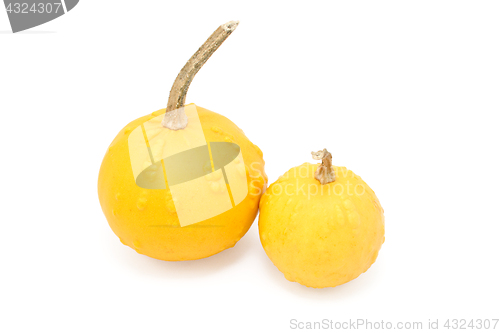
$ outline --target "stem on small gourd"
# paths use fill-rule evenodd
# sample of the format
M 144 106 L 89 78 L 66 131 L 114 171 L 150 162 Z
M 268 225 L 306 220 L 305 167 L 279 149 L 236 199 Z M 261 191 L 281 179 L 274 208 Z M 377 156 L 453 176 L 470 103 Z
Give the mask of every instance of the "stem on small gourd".
M 322 161 L 318 167 L 314 175 L 317 180 L 323 185 L 327 184 L 331 182 L 334 182 L 336 178 L 334 169 L 332 165 L 332 154 L 325 149 L 315 152 L 311 152 L 313 159 Z
M 165 116 L 162 123 L 163 126 L 173 130 L 184 129 L 187 125 L 187 117 L 183 109 L 188 89 L 194 77 L 197 73 L 210 57 L 236 28 L 240 22 L 236 21 L 230 21 L 220 26 L 205 42 L 194 54 L 180 71 L 172 86 L 170 93 Z

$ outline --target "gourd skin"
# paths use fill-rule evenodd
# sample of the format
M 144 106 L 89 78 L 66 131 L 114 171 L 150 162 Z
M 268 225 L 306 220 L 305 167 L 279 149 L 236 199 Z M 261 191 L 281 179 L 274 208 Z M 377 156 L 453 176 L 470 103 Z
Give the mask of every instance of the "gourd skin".
M 104 157 L 98 178 L 98 193 L 101 206 L 111 228 L 124 244 L 142 254 L 158 259 L 171 261 L 199 259 L 210 256 L 233 246 L 246 233 L 256 217 L 259 200 L 267 182 L 267 177 L 264 171 L 263 153 L 256 145 L 252 144 L 240 129 L 228 119 L 212 111 L 196 106 L 206 140 L 210 142 L 224 141 L 236 143 L 240 146 L 245 164 L 248 186 L 248 194 L 244 200 L 228 211 L 196 224 L 180 227 L 174 204 L 169 190 L 151 190 L 142 188 L 136 185 L 131 168 L 128 144 L 128 136 L 132 130 L 149 120 L 164 113 L 165 109 L 158 110 L 150 115 L 136 119 L 123 128 L 114 139 Z
M 313 177 L 318 165 L 306 163 L 298 167 L 292 168 L 269 187 L 260 202 L 259 228 L 261 242 L 269 258 L 288 280 L 315 288 L 334 287 L 356 278 L 373 264 L 384 241 L 384 219 L 383 210 L 375 194 L 363 180 L 345 167 L 333 166 L 336 176 L 335 182 L 322 185 Z

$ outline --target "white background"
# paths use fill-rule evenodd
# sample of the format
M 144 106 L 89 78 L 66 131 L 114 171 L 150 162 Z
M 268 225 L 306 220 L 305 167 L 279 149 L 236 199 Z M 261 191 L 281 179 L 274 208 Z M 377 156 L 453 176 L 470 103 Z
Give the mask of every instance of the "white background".
M 390 322 L 439 320 L 441 328 L 446 319 L 483 319 L 500 318 L 499 218 L 500 1 L 248 1 L 81 1 L 72 11 L 60 18 L 20 34 L 11 34 L 6 12 L 0 9 L 0 106 L 2 163 L 0 245 L 0 332 L 290 332 L 290 320 L 306 321 L 363 319 Z M 180 68 L 217 26 L 232 19 L 242 23 L 197 75 L 186 100 L 227 116 L 244 130 L 248 137 L 263 150 L 270 182 L 293 166 L 312 161 L 310 151 L 326 148 L 332 151 L 334 163 L 354 170 L 375 190 L 386 212 L 386 240 L 374 265 L 357 279 L 336 288 L 312 289 L 287 281 L 266 256 L 258 238 L 257 220 L 237 246 L 207 259 L 189 262 L 163 262 L 146 257 L 121 244 L 108 226 L 97 199 L 97 176 L 103 155 L 117 132 L 129 121 L 166 106 L 169 89 Z

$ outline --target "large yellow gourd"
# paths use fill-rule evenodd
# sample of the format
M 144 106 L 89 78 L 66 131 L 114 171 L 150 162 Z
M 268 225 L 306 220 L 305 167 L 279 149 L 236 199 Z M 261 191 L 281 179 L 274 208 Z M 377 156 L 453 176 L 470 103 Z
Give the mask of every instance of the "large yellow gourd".
M 264 171 L 264 164 L 262 152 L 257 146 L 252 144 L 240 129 L 227 118 L 203 108 L 196 106 L 207 142 L 232 141 L 240 146 L 245 164 L 241 166 L 241 172 L 247 174 L 249 192 L 246 198 L 234 208 L 222 214 L 199 223 L 183 227 L 180 226 L 173 201 L 169 190 L 145 189 L 137 186 L 131 168 L 128 143 L 128 136 L 132 130 L 154 117 L 165 113 L 165 109 L 159 110 L 150 115 L 134 120 L 122 129 L 111 144 L 102 162 L 98 183 L 98 192 L 102 208 L 111 228 L 124 244 L 143 254 L 162 260 L 189 260 L 207 257 L 233 246 L 247 231 L 256 217 L 261 191 L 267 181 Z
M 259 200 L 267 182 L 261 150 L 253 144 L 235 124 L 223 116 L 192 104 L 184 105 L 187 90 L 194 76 L 211 55 L 234 30 L 239 22 L 231 21 L 219 27 L 191 58 L 180 72 L 173 85 L 166 108 L 135 120 L 124 127 L 114 139 L 104 157 L 98 178 L 98 192 L 101 206 L 111 228 L 124 244 L 143 254 L 157 259 L 173 261 L 205 258 L 233 246 L 248 230 L 257 214 Z

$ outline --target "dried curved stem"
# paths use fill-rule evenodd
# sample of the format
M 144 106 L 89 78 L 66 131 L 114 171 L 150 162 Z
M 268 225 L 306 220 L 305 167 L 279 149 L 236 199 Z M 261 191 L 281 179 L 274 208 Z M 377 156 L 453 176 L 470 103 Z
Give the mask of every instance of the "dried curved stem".
M 195 53 L 188 61 L 179 73 L 172 86 L 169 97 L 166 112 L 172 111 L 183 107 L 185 102 L 187 91 L 195 75 L 210 57 L 233 31 L 235 30 L 239 23 L 238 21 L 231 21 L 220 26 Z
M 335 181 L 335 173 L 334 169 L 332 165 L 332 154 L 325 149 L 319 151 L 315 152 L 311 152 L 313 159 L 322 161 L 321 165 L 319 165 L 315 173 L 315 178 L 323 185 L 327 184 L 331 182 Z

